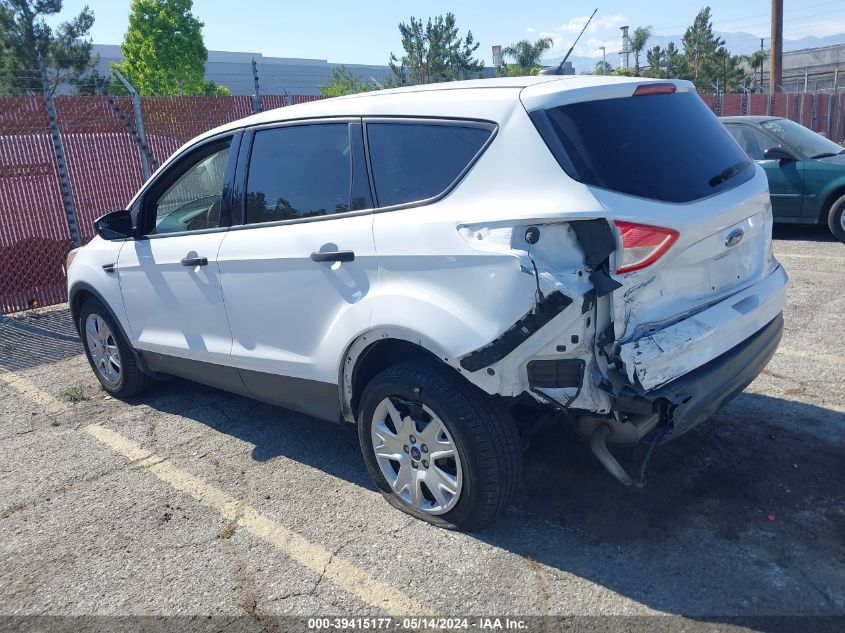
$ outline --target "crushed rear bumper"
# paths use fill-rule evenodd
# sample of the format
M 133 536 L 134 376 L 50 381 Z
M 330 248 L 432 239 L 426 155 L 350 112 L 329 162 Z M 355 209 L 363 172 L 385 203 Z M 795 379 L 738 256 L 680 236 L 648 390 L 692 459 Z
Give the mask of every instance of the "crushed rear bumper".
M 710 417 L 747 387 L 759 374 L 775 354 L 783 333 L 783 316 L 780 312 L 776 317 L 761 329 L 738 345 L 693 371 L 658 388 L 645 393 L 643 397 L 654 402 L 663 401 L 669 403 L 670 424 L 661 441 L 665 442 L 674 439 Z

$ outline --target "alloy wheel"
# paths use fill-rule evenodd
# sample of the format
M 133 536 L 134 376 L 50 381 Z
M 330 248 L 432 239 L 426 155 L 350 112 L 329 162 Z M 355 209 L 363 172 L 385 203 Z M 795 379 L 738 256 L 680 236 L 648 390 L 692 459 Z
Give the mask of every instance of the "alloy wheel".
M 376 460 L 383 475 L 395 494 L 405 502 L 417 510 L 434 515 L 444 514 L 453 508 L 459 499 L 463 483 L 463 475 L 461 463 L 455 443 L 442 420 L 427 405 L 395 397 L 387 397 L 380 402 L 374 412 L 371 428 L 371 438 Z
M 111 386 L 116 386 L 120 383 L 121 375 L 121 361 L 120 352 L 114 335 L 105 321 L 98 314 L 90 314 L 87 318 L 85 326 L 87 345 L 94 365 L 103 380 Z

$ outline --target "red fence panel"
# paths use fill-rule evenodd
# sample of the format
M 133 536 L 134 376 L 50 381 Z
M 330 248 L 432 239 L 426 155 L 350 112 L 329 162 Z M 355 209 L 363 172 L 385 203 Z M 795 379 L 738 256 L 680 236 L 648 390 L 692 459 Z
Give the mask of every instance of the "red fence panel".
M 0 131 L 0 309 L 3 313 L 60 302 L 65 298 L 64 260 L 70 248 L 70 238 L 58 183 L 58 176 L 49 134 L 8 135 Z
M 749 114 L 756 116 L 766 115 L 768 107 L 768 95 L 762 94 L 750 94 L 750 107 Z

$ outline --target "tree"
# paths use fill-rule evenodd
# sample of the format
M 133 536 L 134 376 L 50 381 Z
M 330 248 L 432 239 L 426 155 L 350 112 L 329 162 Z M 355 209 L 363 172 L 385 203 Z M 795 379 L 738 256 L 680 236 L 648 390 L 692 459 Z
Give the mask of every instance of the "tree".
M 132 0 L 129 18 L 129 24 L 121 49 L 124 59 L 113 67 L 125 76 L 141 95 L 227 94 L 228 90 L 205 80 L 205 66 L 208 54 L 203 42 L 202 31 L 203 23 L 192 14 L 192 0 Z
M 604 60 L 596 62 L 595 74 L 603 75 L 607 75 L 612 74 L 614 69 L 612 65 Z
M 684 76 L 686 71 L 685 57 L 676 46 L 674 42 L 669 42 L 663 53 L 664 67 L 665 78 L 680 78 Z
M 541 67 L 541 57 L 553 47 L 553 41 L 551 37 L 538 38 L 534 43 L 528 40 L 521 40 L 502 49 L 502 55 L 514 59 L 515 65 L 505 65 L 508 76 L 515 74 L 520 76 L 537 74 Z M 515 66 L 514 71 L 519 71 L 512 73 L 511 70 L 512 66 Z
M 325 97 L 334 97 L 363 92 L 373 90 L 373 86 L 368 82 L 348 72 L 343 64 L 333 68 L 329 84 L 320 88 L 321 95 Z
M 75 17 L 61 24 L 54 29 L 47 24 L 45 17 L 57 15 L 62 9 L 62 0 L 0 0 L 0 94 L 18 95 L 43 93 L 43 86 L 39 69 L 39 56 L 43 61 L 48 75 L 48 89 L 52 94 L 61 85 L 78 86 L 91 81 L 96 75 L 95 68 L 100 59 L 91 57 L 92 44 L 87 38 L 94 21 L 94 15 L 87 6 Z
M 639 76 L 640 64 L 640 56 L 652 34 L 652 26 L 646 27 L 636 27 L 630 40 L 630 50 L 634 53 L 635 61 L 635 75 Z
M 403 53 L 401 60 L 391 53 L 389 62 L 393 75 L 390 84 L 403 85 L 414 85 L 479 77 L 484 63 L 472 57 L 479 46 L 469 30 L 463 39 L 459 36 L 454 14 L 448 12 L 445 17 L 440 15 L 433 19 L 429 18 L 425 26 L 421 20 L 411 17 L 410 24 L 400 23 L 399 28 L 402 38 Z
M 687 29 L 683 38 L 686 78 L 692 80 L 700 89 L 709 89 L 718 82 L 721 90 L 736 89 L 744 77 L 740 64 L 740 58 L 730 54 L 724 46 L 725 42 L 713 33 L 710 7 L 704 7 L 697 14 L 691 26 Z
M 658 78 L 668 78 L 665 72 L 665 51 L 658 45 L 656 45 L 647 51 L 646 56 L 647 61 L 650 68 L 650 76 Z
M 759 50 L 744 58 L 751 68 L 759 71 L 759 76 L 758 85 L 762 88 L 762 75 L 764 62 L 769 58 L 769 51 Z

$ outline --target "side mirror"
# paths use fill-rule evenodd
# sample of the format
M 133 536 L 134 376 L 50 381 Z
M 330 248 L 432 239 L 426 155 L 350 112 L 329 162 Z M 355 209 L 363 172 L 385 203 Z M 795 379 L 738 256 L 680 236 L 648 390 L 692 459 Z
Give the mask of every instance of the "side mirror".
M 768 160 L 791 161 L 796 161 L 797 157 L 787 150 L 780 146 L 776 146 L 766 149 L 764 152 L 764 159 Z
M 96 231 L 99 236 L 106 240 L 119 240 L 133 237 L 134 234 L 131 215 L 128 210 L 119 210 L 107 214 L 95 220 L 94 225 Z

